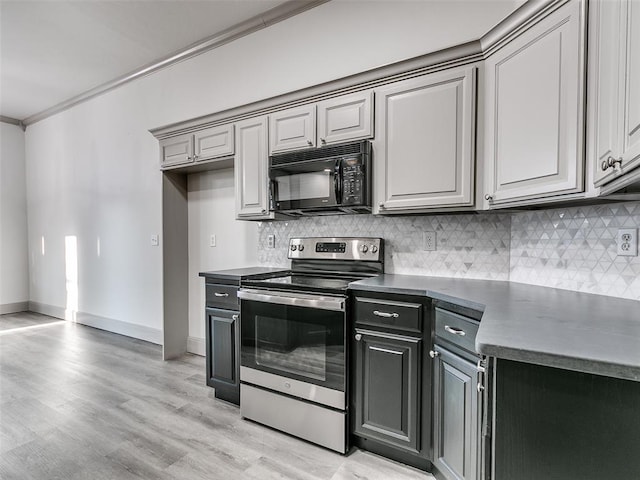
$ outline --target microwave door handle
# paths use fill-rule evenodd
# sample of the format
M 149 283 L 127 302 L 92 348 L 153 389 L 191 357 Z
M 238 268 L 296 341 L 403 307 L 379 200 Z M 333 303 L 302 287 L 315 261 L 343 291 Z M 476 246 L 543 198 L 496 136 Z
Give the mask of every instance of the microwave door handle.
M 341 159 L 337 159 L 335 164 L 334 171 L 333 176 L 334 174 L 334 186 L 336 201 L 337 205 L 342 203 L 342 182 L 340 172 Z

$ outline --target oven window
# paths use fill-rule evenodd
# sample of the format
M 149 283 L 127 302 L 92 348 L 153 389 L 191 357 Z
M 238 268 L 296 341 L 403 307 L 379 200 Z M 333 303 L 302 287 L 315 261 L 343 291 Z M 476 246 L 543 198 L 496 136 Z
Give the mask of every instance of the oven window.
M 326 381 L 327 349 L 331 347 L 327 344 L 327 330 L 318 326 L 302 321 L 294 323 L 278 318 L 257 316 L 256 321 L 256 364 L 263 366 L 321 381 Z
M 345 379 L 345 313 L 304 307 L 279 305 L 265 302 L 241 300 L 241 361 L 244 366 L 286 377 L 338 390 L 344 391 Z
M 277 201 L 292 201 L 305 199 L 326 198 L 330 197 L 333 180 L 331 170 L 326 171 L 318 171 L 274 177 L 277 184 Z

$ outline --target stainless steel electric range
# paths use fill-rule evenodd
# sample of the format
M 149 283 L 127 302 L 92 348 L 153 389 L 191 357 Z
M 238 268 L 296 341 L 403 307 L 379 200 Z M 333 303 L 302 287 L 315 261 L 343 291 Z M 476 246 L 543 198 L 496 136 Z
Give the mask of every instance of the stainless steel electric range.
M 383 240 L 379 238 L 291 238 L 289 244 L 288 256 L 291 260 L 291 271 L 279 276 L 266 279 L 245 281 L 238 294 L 241 302 L 241 365 L 240 369 L 241 393 L 240 407 L 242 416 L 345 454 L 348 448 L 347 407 L 347 337 L 348 333 L 347 314 L 349 310 L 347 288 L 350 282 L 382 273 L 384 255 Z

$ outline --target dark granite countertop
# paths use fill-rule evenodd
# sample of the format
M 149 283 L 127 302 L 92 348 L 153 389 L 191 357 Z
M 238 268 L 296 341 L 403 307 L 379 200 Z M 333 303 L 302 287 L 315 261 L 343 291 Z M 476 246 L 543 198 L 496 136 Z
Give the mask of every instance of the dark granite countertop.
M 350 288 L 375 292 L 400 293 L 426 296 L 483 312 L 479 330 L 476 339 L 476 350 L 484 355 L 631 380 L 640 381 L 640 302 L 638 301 L 503 281 L 479 280 L 401 275 L 383 275 L 351 283 Z
M 290 271 L 286 268 L 258 267 L 245 267 L 247 268 L 242 268 L 204 272 L 200 272 L 199 276 L 215 280 L 239 282 L 250 277 L 256 277 L 269 276 L 275 274 Z

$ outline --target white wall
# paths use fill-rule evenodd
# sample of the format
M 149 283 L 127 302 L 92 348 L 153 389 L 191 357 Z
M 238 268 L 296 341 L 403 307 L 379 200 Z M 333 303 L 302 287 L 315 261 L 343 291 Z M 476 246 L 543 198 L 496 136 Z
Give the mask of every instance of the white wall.
M 266 98 L 425 53 L 478 37 L 518 2 L 490 2 L 495 13 L 489 19 L 486 2 L 372 2 L 332 1 L 261 31 L 127 85 L 28 127 L 26 143 L 31 283 L 31 301 L 51 313 L 62 315 L 68 306 L 87 314 L 159 331 L 162 324 L 162 249 L 150 246 L 149 235 L 161 232 L 161 175 L 158 167 L 158 142 L 148 133 L 149 129 Z M 65 262 L 65 239 L 68 235 L 77 239 L 77 282 Z M 221 245 L 216 252 L 222 258 L 233 258 L 231 246 Z M 73 302 L 73 283 L 77 283 L 78 302 Z M 252 252 L 237 262 L 250 264 Z M 435 7 L 447 18 L 432 15 Z M 45 238 L 45 254 L 41 253 L 41 237 Z
M 189 351 L 204 355 L 204 340 L 205 334 L 204 311 L 205 298 L 204 279 L 197 276 L 199 272 L 246 267 L 258 265 L 257 230 L 257 222 L 235 221 L 234 169 L 225 169 L 188 175 L 189 273 Z M 210 235 L 216 235 L 216 247 L 210 247 Z
M 10 313 L 23 310 L 25 304 L 29 299 L 29 280 L 27 242 L 27 201 L 25 171 L 24 133 L 20 127 L 0 122 L 0 313 Z

